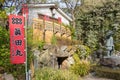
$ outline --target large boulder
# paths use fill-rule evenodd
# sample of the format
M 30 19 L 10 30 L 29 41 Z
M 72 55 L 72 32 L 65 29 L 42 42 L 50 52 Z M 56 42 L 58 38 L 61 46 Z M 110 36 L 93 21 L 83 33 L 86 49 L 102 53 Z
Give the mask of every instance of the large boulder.
M 68 69 L 71 65 L 75 63 L 75 62 L 72 56 L 71 56 L 67 58 L 62 62 L 61 67 L 61 69 Z
M 111 56 L 107 57 L 104 57 L 100 59 L 100 65 L 114 68 L 115 67 L 119 67 L 120 65 L 120 57 L 118 56 Z
M 55 54 L 55 56 L 60 57 L 68 57 L 74 54 L 75 50 L 73 46 L 62 46 L 58 49 L 57 50 Z

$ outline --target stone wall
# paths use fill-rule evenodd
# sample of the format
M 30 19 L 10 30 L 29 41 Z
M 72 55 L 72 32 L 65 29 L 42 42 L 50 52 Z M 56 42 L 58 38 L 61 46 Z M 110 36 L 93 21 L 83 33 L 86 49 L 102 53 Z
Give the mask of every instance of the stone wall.
M 58 47 L 60 46 L 50 45 L 46 44 L 46 46 L 45 44 L 43 48 L 40 52 L 38 49 L 33 50 L 33 53 L 36 58 L 35 57 L 34 63 L 34 67 L 37 68 L 48 66 L 54 68 L 58 69 L 59 68 L 63 69 L 67 69 L 72 65 L 70 64 L 74 64 L 73 54 L 75 53 L 77 47 L 73 46 L 64 46 Z

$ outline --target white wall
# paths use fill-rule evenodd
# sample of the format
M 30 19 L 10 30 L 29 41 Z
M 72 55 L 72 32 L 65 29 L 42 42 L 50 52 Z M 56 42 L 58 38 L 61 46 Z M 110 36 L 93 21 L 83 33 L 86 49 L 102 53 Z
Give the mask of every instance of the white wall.
M 29 23 L 27 24 L 31 25 L 32 23 L 32 19 L 34 18 L 38 18 L 38 14 L 42 14 L 47 15 L 52 17 L 52 14 L 50 9 L 48 8 L 29 8 Z M 69 25 L 69 21 L 64 17 L 56 10 L 54 8 L 53 13 L 55 13 L 55 17 L 54 15 L 55 18 L 61 17 L 62 23 L 67 24 L 65 25 Z

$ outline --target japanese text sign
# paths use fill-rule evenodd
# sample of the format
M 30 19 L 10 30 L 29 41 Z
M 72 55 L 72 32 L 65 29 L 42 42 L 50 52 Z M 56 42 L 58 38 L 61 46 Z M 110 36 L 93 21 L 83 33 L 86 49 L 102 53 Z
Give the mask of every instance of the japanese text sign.
M 25 32 L 24 25 L 24 17 L 23 16 L 9 15 L 9 20 L 10 34 L 10 62 L 13 64 L 21 64 L 25 62 L 25 39 L 24 41 L 25 37 L 25 33 L 24 30 Z

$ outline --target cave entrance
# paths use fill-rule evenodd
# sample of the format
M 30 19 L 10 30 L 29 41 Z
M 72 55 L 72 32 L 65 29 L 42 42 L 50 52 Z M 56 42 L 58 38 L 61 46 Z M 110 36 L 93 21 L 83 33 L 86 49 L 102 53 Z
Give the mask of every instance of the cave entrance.
M 63 61 L 67 59 L 69 57 L 57 57 L 58 67 L 60 69 L 63 62 Z

